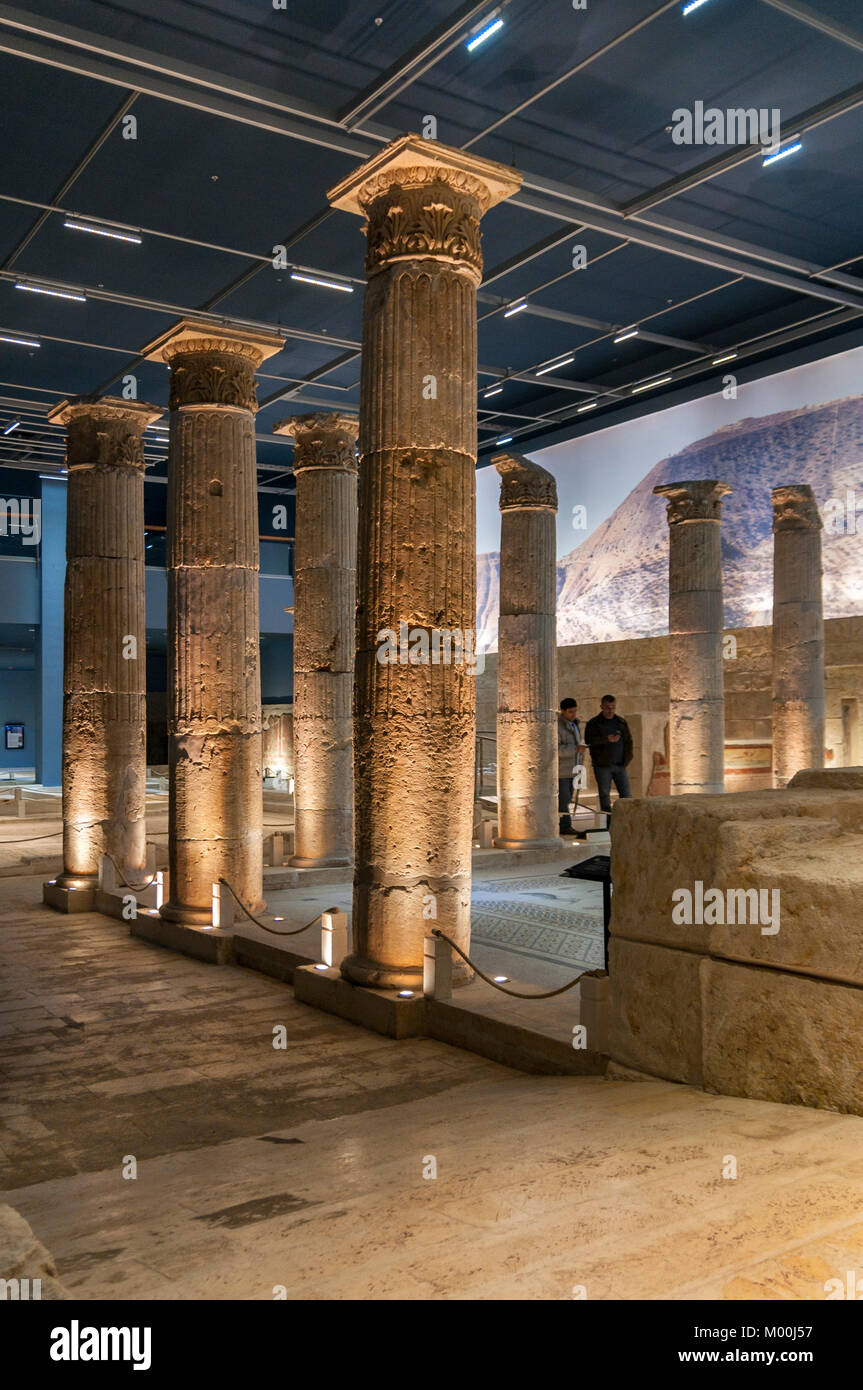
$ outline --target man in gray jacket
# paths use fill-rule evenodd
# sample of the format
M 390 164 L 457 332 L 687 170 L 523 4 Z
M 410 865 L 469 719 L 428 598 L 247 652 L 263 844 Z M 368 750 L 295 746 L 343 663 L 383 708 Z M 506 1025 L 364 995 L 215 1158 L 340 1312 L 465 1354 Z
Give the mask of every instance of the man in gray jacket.
M 583 742 L 577 716 L 577 701 L 568 697 L 561 701 L 558 719 L 558 807 L 560 815 L 559 834 L 574 834 L 569 808 L 572 798 L 573 779 L 576 767 L 581 763 L 586 746 Z

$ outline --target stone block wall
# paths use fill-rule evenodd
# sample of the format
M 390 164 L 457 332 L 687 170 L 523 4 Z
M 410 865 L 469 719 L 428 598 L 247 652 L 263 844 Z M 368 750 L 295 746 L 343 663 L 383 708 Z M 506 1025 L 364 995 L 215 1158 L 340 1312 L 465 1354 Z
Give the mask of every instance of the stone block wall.
M 650 1074 L 724 1093 L 863 1114 L 863 1070 L 859 1065 L 859 1041 L 863 1028 L 863 771 L 804 772 L 786 789 L 712 796 L 662 797 L 618 803 L 611 819 L 613 900 L 611 921 L 609 1053 L 615 1061 Z

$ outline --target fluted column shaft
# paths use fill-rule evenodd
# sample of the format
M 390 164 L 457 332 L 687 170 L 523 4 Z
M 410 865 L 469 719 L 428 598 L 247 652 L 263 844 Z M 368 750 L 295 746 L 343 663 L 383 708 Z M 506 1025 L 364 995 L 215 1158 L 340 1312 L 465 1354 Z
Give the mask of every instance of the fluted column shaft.
M 315 413 L 278 422 L 273 431 L 295 438 L 296 498 L 294 604 L 294 855 L 290 862 L 299 868 L 351 863 L 353 854 L 352 700 L 356 587 L 357 511 L 356 419 L 335 414 Z
M 423 939 L 433 923 L 466 950 L 469 938 L 475 715 L 475 631 L 476 290 L 482 273 L 478 222 L 489 205 L 515 191 L 519 180 L 502 167 L 415 137 L 401 137 L 329 194 L 333 205 L 366 215 L 368 242 L 361 387 L 354 762 L 355 766 L 355 873 L 352 953 L 341 966 L 348 979 L 382 987 L 419 988 L 422 977 Z M 458 635 L 444 654 L 440 632 Z M 456 959 L 456 978 L 465 978 L 468 970 Z
M 145 403 L 107 398 L 64 401 L 48 417 L 67 426 L 67 557 L 64 618 L 63 795 L 63 873 L 56 882 L 61 889 L 95 886 L 101 854 L 110 854 L 122 871 L 140 876 L 146 865 L 146 649 L 144 545 L 144 463 L 142 432 L 162 411 Z
M 549 847 L 559 843 L 557 832 L 557 758 L 556 529 L 557 493 L 553 475 L 521 456 L 503 454 L 491 460 L 501 475 L 500 615 L 498 633 L 498 710 L 497 715 L 498 847 L 509 849 Z
M 172 370 L 167 518 L 169 746 L 169 838 L 170 898 L 161 910 L 164 917 L 198 927 L 211 923 L 213 884 L 224 877 L 250 911 L 262 909 L 262 754 L 258 580 L 259 558 L 254 416 L 256 408 L 254 373 L 263 358 L 278 350 L 281 340 L 182 321 L 147 351 L 167 362 Z
M 799 484 L 772 489 L 774 549 L 772 649 L 772 700 L 773 786 L 783 788 L 798 770 L 824 766 L 825 706 L 824 632 L 822 586 L 822 524 L 811 486 Z
M 668 498 L 669 550 L 670 717 L 669 733 L 671 794 L 724 792 L 724 680 L 722 651 L 723 609 L 720 521 L 722 498 L 732 490 L 726 483 L 701 479 L 654 487 L 654 492 Z

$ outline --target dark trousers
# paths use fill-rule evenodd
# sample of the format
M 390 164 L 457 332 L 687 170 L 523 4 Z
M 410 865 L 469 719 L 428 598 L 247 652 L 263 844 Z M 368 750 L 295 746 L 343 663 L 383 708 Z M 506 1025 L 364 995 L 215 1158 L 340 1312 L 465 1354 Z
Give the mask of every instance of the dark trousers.
M 608 767 L 601 767 L 594 765 L 593 769 L 599 791 L 600 807 L 603 812 L 609 813 L 612 809 L 610 793 L 613 781 L 620 798 L 632 798 L 627 770 L 623 765 L 615 765 Z
M 572 777 L 558 778 L 558 810 L 561 815 L 568 814 L 569 810 L 569 806 L 572 799 L 572 785 L 573 781 Z

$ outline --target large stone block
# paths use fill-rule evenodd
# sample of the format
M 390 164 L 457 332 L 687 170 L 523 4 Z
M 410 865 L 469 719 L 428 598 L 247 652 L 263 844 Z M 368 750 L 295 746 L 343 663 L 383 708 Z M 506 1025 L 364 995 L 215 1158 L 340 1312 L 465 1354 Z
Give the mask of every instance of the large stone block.
M 863 1114 L 863 1069 L 860 1065 L 860 1039 L 863 1034 L 863 990 L 774 971 L 708 960 L 703 963 L 704 1087 L 721 1093 Z
M 702 1054 L 701 977 L 706 958 L 697 954 L 612 938 L 610 945 L 609 973 L 611 982 L 608 1040 L 608 1053 L 615 1061 L 669 1080 L 700 1085 L 702 1081 Z

